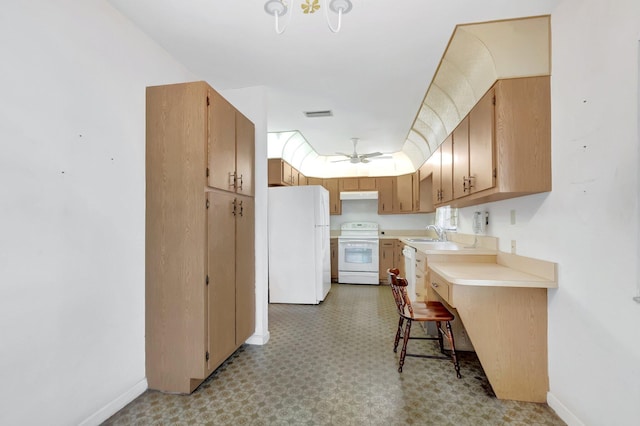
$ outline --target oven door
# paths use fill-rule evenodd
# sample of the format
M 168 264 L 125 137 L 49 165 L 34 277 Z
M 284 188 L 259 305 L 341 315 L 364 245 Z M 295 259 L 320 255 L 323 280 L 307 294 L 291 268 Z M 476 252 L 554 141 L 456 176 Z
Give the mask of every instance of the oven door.
M 366 272 L 378 272 L 379 266 L 379 243 L 377 239 L 339 239 L 339 252 L 338 267 L 339 271 Z

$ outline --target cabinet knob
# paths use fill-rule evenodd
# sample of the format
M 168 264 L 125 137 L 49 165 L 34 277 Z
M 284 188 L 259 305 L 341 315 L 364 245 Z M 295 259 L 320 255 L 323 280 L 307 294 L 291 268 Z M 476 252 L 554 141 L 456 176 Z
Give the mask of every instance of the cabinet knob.
M 439 286 L 437 283 L 433 282 L 432 283 L 432 287 L 434 288 L 438 288 Z

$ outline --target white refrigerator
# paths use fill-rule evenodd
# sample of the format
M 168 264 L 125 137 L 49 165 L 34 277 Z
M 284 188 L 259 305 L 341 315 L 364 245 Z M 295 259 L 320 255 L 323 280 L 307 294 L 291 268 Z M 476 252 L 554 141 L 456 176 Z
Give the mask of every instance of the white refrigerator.
M 324 300 L 331 288 L 330 265 L 330 250 L 329 193 L 323 186 L 270 187 L 268 191 L 268 228 L 269 250 L 269 303 L 317 304 Z

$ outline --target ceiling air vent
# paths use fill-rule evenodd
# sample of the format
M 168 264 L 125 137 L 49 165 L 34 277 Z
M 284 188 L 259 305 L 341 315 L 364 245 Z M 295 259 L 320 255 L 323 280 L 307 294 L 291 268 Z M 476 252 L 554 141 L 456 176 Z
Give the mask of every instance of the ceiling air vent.
M 305 111 L 304 113 L 307 118 L 329 117 L 333 115 L 331 110 L 324 110 L 322 111 Z

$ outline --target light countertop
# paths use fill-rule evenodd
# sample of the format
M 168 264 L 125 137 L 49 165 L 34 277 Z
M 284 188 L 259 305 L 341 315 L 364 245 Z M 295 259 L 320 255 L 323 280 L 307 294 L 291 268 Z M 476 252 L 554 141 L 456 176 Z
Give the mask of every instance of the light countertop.
M 400 237 L 399 239 L 405 244 L 415 248 L 418 251 L 427 255 L 432 254 L 443 254 L 454 255 L 458 254 L 473 255 L 496 255 L 498 250 L 482 247 L 474 248 L 467 244 L 452 241 L 442 242 L 413 242 L 408 240 L 409 237 Z
M 557 288 L 557 282 L 549 280 L 545 278 L 524 272 L 503 265 L 492 263 L 466 263 L 429 262 L 428 267 L 433 271 L 452 284 L 471 286 L 517 287 L 542 288 Z

